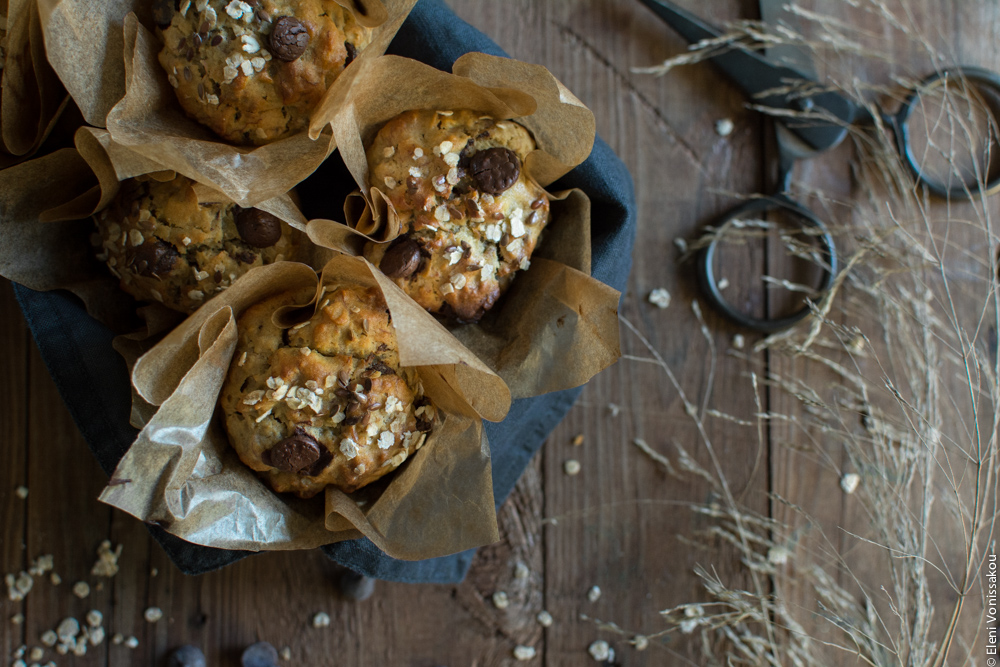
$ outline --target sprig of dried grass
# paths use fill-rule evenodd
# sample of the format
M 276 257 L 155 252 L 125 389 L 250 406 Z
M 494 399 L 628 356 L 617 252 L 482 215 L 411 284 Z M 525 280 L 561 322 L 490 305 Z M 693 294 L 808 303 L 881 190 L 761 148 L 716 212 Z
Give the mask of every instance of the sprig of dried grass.
M 800 450 L 839 475 L 841 451 L 866 478 L 858 494 L 868 517 L 870 536 L 849 534 L 856 544 L 875 545 L 883 557 L 887 580 L 869 580 L 854 572 L 834 540 L 805 509 L 776 494 L 772 500 L 796 520 L 783 521 L 751 511 L 731 493 L 706 422 L 727 416 L 710 406 L 718 353 L 696 302 L 692 307 L 711 352 L 708 384 L 700 400 L 687 394 L 679 378 L 640 330 L 626 319 L 622 323 L 649 355 L 641 360 L 657 364 L 680 398 L 711 464 L 706 469 L 684 446 L 676 444 L 676 468 L 704 480 L 712 488 L 712 502 L 692 505 L 693 511 L 712 520 L 709 528 L 684 537 L 684 543 L 710 552 L 720 541 L 735 548 L 749 577 L 749 590 L 735 589 L 712 569 L 696 567 L 707 601 L 679 604 L 661 612 L 666 633 L 696 636 L 707 665 L 822 665 L 839 652 L 860 664 L 932 667 L 972 663 L 971 645 L 957 636 L 959 627 L 977 622 L 966 613 L 969 598 L 977 594 L 984 558 L 996 535 L 1000 416 L 1000 348 L 984 332 L 1000 330 L 996 248 L 1000 245 L 1000 231 L 985 200 L 960 208 L 932 201 L 907 171 L 870 95 L 875 89 L 883 99 L 901 96 L 900 89 L 882 90 L 857 80 L 829 82 L 872 111 L 875 127 L 853 131 L 856 177 L 865 198 L 849 205 L 815 195 L 843 221 L 839 241 L 850 240 L 848 257 L 831 290 L 812 305 L 814 315 L 803 326 L 765 338 L 755 349 L 797 360 L 793 373 L 754 371 L 748 376 L 756 405 L 756 422 L 729 419 L 753 429 L 763 448 L 768 424 L 783 424 L 801 438 Z M 786 29 L 773 33 L 750 21 L 732 24 L 725 38 L 696 45 L 691 52 L 639 72 L 663 75 L 674 67 L 706 59 L 729 47 L 729 39 L 753 40 L 759 48 L 785 42 L 812 49 L 816 58 L 855 54 L 888 60 L 888 55 L 864 47 L 855 27 L 792 3 L 791 10 L 810 24 L 810 40 Z M 918 32 L 905 4 L 892 8 L 877 0 L 850 1 L 927 51 L 936 63 L 945 61 Z M 980 144 L 960 105 L 949 99 L 936 123 L 947 126 L 966 152 Z M 767 221 L 743 221 L 686 245 L 692 253 L 717 234 L 753 236 L 770 231 Z M 764 409 L 761 394 L 766 389 L 790 397 L 799 408 L 786 415 Z M 835 630 L 836 641 L 821 638 L 803 620 L 815 614 Z M 787 591 L 808 588 L 816 607 L 804 609 L 790 605 Z M 958 526 L 962 558 L 952 558 L 940 543 L 951 538 L 950 527 Z M 928 157 L 943 157 L 955 170 L 954 147 L 929 144 Z M 931 579 L 945 580 L 955 601 L 934 597 Z M 813 255 L 806 246 L 785 244 L 799 258 Z M 794 556 L 797 566 L 792 579 L 784 566 Z M 899 75 L 895 82 L 913 86 L 916 78 Z M 805 547 L 798 539 L 808 532 L 811 546 Z

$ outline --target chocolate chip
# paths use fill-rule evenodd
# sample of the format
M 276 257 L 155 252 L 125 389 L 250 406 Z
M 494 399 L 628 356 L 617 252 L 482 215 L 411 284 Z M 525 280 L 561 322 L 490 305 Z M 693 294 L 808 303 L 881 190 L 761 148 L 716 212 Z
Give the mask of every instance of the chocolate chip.
M 481 191 L 494 195 L 498 195 L 506 191 L 515 184 L 520 174 L 520 162 L 517 156 L 512 150 L 502 147 L 495 147 L 476 153 L 471 159 L 470 166 L 475 182 Z
M 175 10 L 175 5 L 174 0 L 153 0 L 153 17 L 156 24 L 159 28 L 164 29 L 170 26 Z
M 215 283 L 219 284 L 221 283 L 223 279 L 223 275 L 221 271 L 216 271 L 213 276 Z
M 328 449 L 324 448 L 319 459 L 310 467 L 301 471 L 300 474 L 311 477 L 319 476 L 323 472 L 333 459 L 333 455 Z
M 270 38 L 271 50 L 274 55 L 281 60 L 288 62 L 294 61 L 303 55 L 309 43 L 309 35 L 303 23 L 294 17 L 282 16 L 275 21 Z
M 214 47 L 219 45 L 221 44 L 223 40 L 223 36 L 218 34 L 211 39 L 210 45 Z
M 240 262 L 246 264 L 252 264 L 256 262 L 257 256 L 256 254 L 250 251 L 241 251 L 236 255 L 236 259 Z
M 392 244 L 383 257 L 380 263 L 380 269 L 391 278 L 407 278 L 415 272 L 420 262 L 420 247 L 415 241 L 408 237 L 401 237 Z
M 170 656 L 168 662 L 168 667 L 206 667 L 206 658 L 202 651 L 197 647 L 190 645 L 183 645 L 174 651 Z
M 320 459 L 322 447 L 315 439 L 299 429 L 295 434 L 279 442 L 268 451 L 271 466 L 286 472 L 297 473 L 311 466 Z
M 280 219 L 264 211 L 254 208 L 239 209 L 235 216 L 236 227 L 241 238 L 250 245 L 257 248 L 265 248 L 273 246 L 280 240 L 282 231 Z
M 345 68 L 353 62 L 356 58 L 358 54 L 357 48 L 351 43 L 345 41 L 344 44 L 347 54 L 344 64 Z
M 279 657 L 277 651 L 274 646 L 267 642 L 258 642 L 245 649 L 241 657 L 241 663 L 242 667 L 275 667 L 278 663 Z
M 158 277 L 171 271 L 180 255 L 172 244 L 154 237 L 152 241 L 147 241 L 133 251 L 130 264 L 137 273 L 149 277 Z

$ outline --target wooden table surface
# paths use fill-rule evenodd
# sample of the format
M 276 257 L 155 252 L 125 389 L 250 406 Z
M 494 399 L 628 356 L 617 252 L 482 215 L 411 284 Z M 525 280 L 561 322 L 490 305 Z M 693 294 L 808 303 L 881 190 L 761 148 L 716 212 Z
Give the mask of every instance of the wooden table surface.
M 642 653 L 626 643 L 631 634 L 662 631 L 659 610 L 705 597 L 692 571 L 696 563 L 713 567 L 728 584 L 739 587 L 747 573 L 732 555 L 693 551 L 676 537 L 705 525 L 683 505 L 706 500 L 707 487 L 695 478 L 675 479 L 631 443 L 638 437 L 670 457 L 676 441 L 706 461 L 677 393 L 654 365 L 625 360 L 597 376 L 536 457 L 500 513 L 501 543 L 481 549 L 466 581 L 459 585 L 409 585 L 380 582 L 372 599 L 356 604 L 337 597 L 336 567 L 319 553 L 265 553 L 203 577 L 188 577 L 177 572 L 140 523 L 95 501 L 106 480 L 77 432 L 29 335 L 6 282 L 0 291 L 0 571 L 17 573 L 40 554 L 52 554 L 62 585 L 39 580 L 25 602 L 0 601 L 0 665 L 21 645 L 39 646 L 39 635 L 65 617 L 100 610 L 108 633 L 137 637 L 134 650 L 106 641 L 82 657 L 45 655 L 60 665 L 163 665 L 169 649 L 188 642 L 202 646 L 214 666 L 238 665 L 241 649 L 259 639 L 292 649 L 292 664 L 415 667 L 513 665 L 512 649 L 521 644 L 538 649 L 532 665 L 590 665 L 586 647 L 597 638 L 611 641 L 623 666 L 702 664 L 694 647 L 676 636 L 658 639 Z M 710 376 L 711 347 L 728 350 L 737 329 L 706 312 L 709 339 L 702 335 L 690 305 L 695 296 L 691 265 L 679 263 L 673 242 L 733 205 L 731 194 L 766 190 L 764 161 L 771 157 L 765 120 L 707 63 L 680 68 L 661 78 L 631 72 L 682 52 L 686 45 L 635 0 L 449 0 L 458 14 L 488 34 L 514 57 L 546 66 L 595 112 L 598 132 L 624 160 L 635 178 L 639 219 L 638 243 L 621 314 L 649 339 L 696 398 L 713 382 L 709 406 L 745 420 L 758 411 L 746 375 L 772 362 L 764 353 L 740 359 L 723 354 Z M 788 497 L 843 525 L 861 525 L 860 509 L 839 491 L 836 474 L 776 446 L 777 431 L 761 447 L 738 423 L 710 421 L 710 433 L 733 491 L 749 506 L 767 515 L 772 492 Z M 896 0 L 887 4 L 908 16 L 939 48 L 950 44 L 957 62 L 999 67 L 1000 5 L 990 0 Z M 823 7 L 917 72 L 930 68 L 923 51 L 862 9 L 818 0 L 804 4 Z M 795 179 L 845 198 L 853 197 L 849 148 L 845 146 L 797 169 Z M 747 0 L 679 1 L 712 22 L 757 16 L 757 3 Z M 88 573 L 103 539 L 123 547 L 118 576 L 104 581 Z M 750 251 L 733 260 L 728 276 L 738 291 L 740 276 L 775 268 L 775 258 Z M 858 55 L 847 59 L 860 78 L 886 84 L 893 68 Z M 661 311 L 645 300 L 651 289 L 663 287 L 673 295 L 672 306 Z M 623 328 L 623 353 L 646 357 L 649 353 Z M 309 619 L 320 610 L 331 615 L 331 626 L 315 630 Z M 499 611 L 489 599 L 496 590 L 508 593 L 511 606 Z M 90 597 L 80 600 L 69 589 L 81 579 L 91 584 Z M 151 605 L 163 609 L 164 620 L 147 624 L 142 612 Z M 534 616 L 545 608 L 555 619 L 551 629 L 540 628 Z M 581 461 L 581 474 L 567 477 L 562 466 L 570 458 Z M 580 614 L 618 624 L 625 634 L 608 631 Z M 721 137 L 714 125 L 720 118 L 733 121 L 733 133 Z M 590 602 L 586 592 L 596 584 L 604 593 Z M 527 578 L 514 576 L 520 562 L 531 572 Z M 30 490 L 25 500 L 14 493 L 22 485 Z M 6 622 L 21 613 L 24 623 Z

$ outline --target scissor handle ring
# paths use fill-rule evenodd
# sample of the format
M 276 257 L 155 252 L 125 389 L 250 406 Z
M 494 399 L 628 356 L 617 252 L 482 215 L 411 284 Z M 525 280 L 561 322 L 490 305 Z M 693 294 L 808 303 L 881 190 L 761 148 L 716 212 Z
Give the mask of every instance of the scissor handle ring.
M 779 209 L 783 209 L 795 214 L 801 229 L 813 228 L 819 232 L 814 234 L 819 241 L 826 265 L 821 267 L 823 272 L 818 293 L 824 293 L 832 288 L 837 270 L 836 250 L 833 238 L 826 225 L 809 210 L 782 195 L 755 199 L 730 211 L 718 221 L 717 228 L 721 229 L 731 220 Z M 698 262 L 699 281 L 703 294 L 711 305 L 730 320 L 748 329 L 764 333 L 773 333 L 788 328 L 805 318 L 811 311 L 808 304 L 793 314 L 783 318 L 774 319 L 766 318 L 761 319 L 752 317 L 738 310 L 724 298 L 718 284 L 713 266 L 717 246 L 723 234 L 716 234 L 709 244 L 701 251 Z
M 974 84 L 977 88 L 993 92 L 1000 101 L 1000 77 L 994 72 L 981 68 L 969 66 L 962 66 L 937 72 L 924 79 L 916 90 L 911 91 L 894 118 L 895 133 L 899 152 L 903 157 L 913 177 L 928 188 L 932 193 L 943 198 L 958 199 L 970 199 L 981 194 L 988 196 L 1000 191 L 1000 172 L 982 188 L 978 183 L 967 183 L 949 188 L 926 176 L 917 163 L 910 140 L 909 122 L 914 104 L 927 88 L 939 81 L 946 82 L 948 78 L 962 78 Z M 995 119 L 1000 123 L 1000 108 L 994 110 Z

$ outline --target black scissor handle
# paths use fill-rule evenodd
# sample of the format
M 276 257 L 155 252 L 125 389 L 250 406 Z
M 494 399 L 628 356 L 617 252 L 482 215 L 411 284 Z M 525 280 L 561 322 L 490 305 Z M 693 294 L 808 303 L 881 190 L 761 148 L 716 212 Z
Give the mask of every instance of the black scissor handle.
M 837 269 L 836 249 L 833 238 L 825 224 L 809 210 L 781 194 L 773 197 L 754 199 L 730 211 L 718 221 L 717 228 L 721 230 L 730 221 L 781 209 L 791 212 L 803 230 L 814 229 L 812 233 L 819 241 L 825 264 L 820 266 L 823 272 L 820 286 L 817 291 L 821 293 L 827 292 L 833 285 Z M 730 320 L 750 330 L 766 333 L 773 333 L 788 328 L 805 318 L 811 311 L 807 303 L 800 310 L 784 318 L 754 318 L 738 310 L 724 298 L 718 284 L 713 266 L 717 245 L 723 234 L 719 232 L 701 252 L 698 259 L 699 280 L 702 292 L 710 304 Z
M 914 178 L 939 197 L 954 199 L 968 199 L 980 195 L 988 196 L 1000 191 L 1000 171 L 984 185 L 978 182 L 966 183 L 957 186 L 949 187 L 926 175 L 918 163 L 912 148 L 909 123 L 915 104 L 928 89 L 940 85 L 945 85 L 950 80 L 965 80 L 978 89 L 992 93 L 996 98 L 1000 107 L 1000 76 L 992 71 L 976 67 L 962 66 L 937 72 L 922 80 L 917 89 L 911 92 L 897 113 L 891 117 L 898 149 Z M 993 112 L 996 120 L 1000 123 L 1000 108 L 995 108 Z

